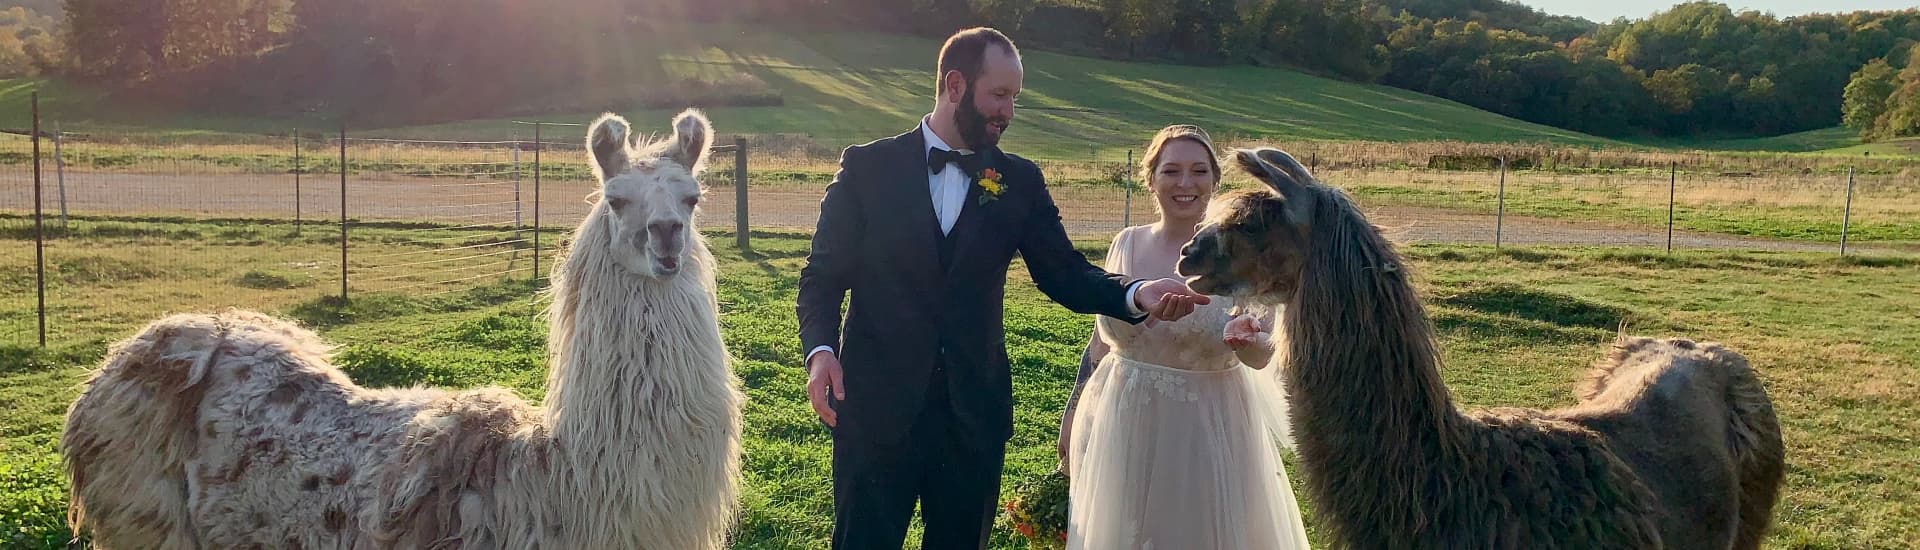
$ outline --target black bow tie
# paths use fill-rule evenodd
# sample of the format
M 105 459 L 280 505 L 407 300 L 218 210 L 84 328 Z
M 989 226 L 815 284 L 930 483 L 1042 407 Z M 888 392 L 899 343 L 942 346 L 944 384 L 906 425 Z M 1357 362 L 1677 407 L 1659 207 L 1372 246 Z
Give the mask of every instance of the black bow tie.
M 934 174 L 940 174 L 948 163 L 957 163 L 964 171 L 975 156 L 971 153 L 963 153 L 938 147 L 934 147 L 929 150 L 927 162 L 929 170 Z

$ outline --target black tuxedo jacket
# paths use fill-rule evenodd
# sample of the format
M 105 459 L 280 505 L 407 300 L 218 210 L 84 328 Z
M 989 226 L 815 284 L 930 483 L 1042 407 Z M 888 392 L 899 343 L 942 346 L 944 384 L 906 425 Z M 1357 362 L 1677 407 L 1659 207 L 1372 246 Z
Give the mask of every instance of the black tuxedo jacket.
M 823 345 L 833 347 L 843 367 L 844 401 L 829 399 L 838 415 L 834 435 L 890 444 L 904 436 L 923 405 L 932 376 L 943 375 L 953 416 L 967 435 L 1004 443 L 1012 432 L 1011 383 L 1003 323 L 1005 276 L 1016 251 L 1024 258 L 1038 288 L 1056 302 L 1078 313 L 1104 315 L 1137 323 L 1125 296 L 1132 282 L 1094 266 L 1071 245 L 1037 165 L 993 148 L 981 152 L 983 167 L 999 172 L 1004 189 L 995 201 L 981 203 L 983 188 L 974 177 L 952 231 L 942 235 L 929 191 L 925 140 L 919 127 L 905 134 L 846 149 L 834 181 L 827 187 L 806 267 L 801 271 L 796 308 L 803 354 Z M 841 303 L 850 291 L 843 333 Z

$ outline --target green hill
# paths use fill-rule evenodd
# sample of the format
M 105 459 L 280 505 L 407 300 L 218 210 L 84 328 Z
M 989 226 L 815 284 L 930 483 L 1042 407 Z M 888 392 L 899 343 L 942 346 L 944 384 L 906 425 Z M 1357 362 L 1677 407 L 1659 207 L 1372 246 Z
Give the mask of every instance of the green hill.
M 555 82 L 551 97 L 528 99 L 516 113 L 443 124 L 371 128 L 361 134 L 413 138 L 497 139 L 530 133 L 514 119 L 583 122 L 604 108 L 620 112 L 644 127 L 663 128 L 671 109 L 640 109 L 640 104 L 673 105 L 659 100 L 677 90 L 689 97 L 746 97 L 759 106 L 715 107 L 708 110 L 720 133 L 800 134 L 829 149 L 903 132 L 930 108 L 936 41 L 903 36 L 852 33 L 780 34 L 749 27 L 711 27 L 671 39 L 649 37 L 623 51 L 609 54 L 615 66 L 631 67 L 583 83 Z M 1027 50 L 1026 86 L 1006 148 L 1036 157 L 1083 160 L 1096 148 L 1103 157 L 1139 148 L 1161 125 L 1196 122 L 1221 139 L 1246 138 L 1387 141 L 1452 140 L 1479 142 L 1543 141 L 1597 145 L 1617 142 L 1500 116 L 1450 101 L 1383 86 L 1348 83 L 1281 69 L 1245 67 L 1203 67 L 1118 62 Z M 214 114 L 132 113 L 101 99 L 99 94 L 56 84 L 42 88 L 43 120 L 60 120 L 69 127 L 116 127 L 256 133 L 301 125 L 308 128 L 333 126 L 321 120 L 239 118 Z M 0 81 L 0 125 L 15 128 L 26 126 L 25 97 L 37 81 Z
M 1524 122 L 1432 97 L 1387 87 L 1336 81 L 1287 70 L 1246 67 L 1203 67 L 1118 62 L 1027 50 L 1025 87 L 1007 148 L 1049 158 L 1086 158 L 1091 147 L 1108 154 L 1139 147 L 1160 127 L 1174 123 L 1198 123 L 1222 139 L 1238 137 L 1381 141 L 1454 140 L 1481 142 L 1542 141 L 1589 144 L 1613 142 L 1580 133 Z M 888 136 L 911 128 L 931 107 L 936 41 L 901 36 L 841 33 L 800 36 L 735 31 L 711 34 L 701 47 L 680 49 L 661 55 L 661 68 L 674 78 L 764 86 L 778 93 L 782 106 L 713 108 L 709 111 L 721 132 L 803 134 L 832 147 Z M 512 130 L 496 120 L 386 130 L 392 136 L 474 135 Z M 638 124 L 662 125 L 670 113 L 663 111 L 624 112 Z M 585 121 L 592 112 L 542 116 L 548 120 Z

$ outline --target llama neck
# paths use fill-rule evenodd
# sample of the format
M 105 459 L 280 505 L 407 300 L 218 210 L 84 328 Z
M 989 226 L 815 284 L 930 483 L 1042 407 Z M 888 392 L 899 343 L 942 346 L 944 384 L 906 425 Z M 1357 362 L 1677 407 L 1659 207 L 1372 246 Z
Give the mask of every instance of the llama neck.
M 597 243 L 605 243 L 607 228 L 592 215 L 579 231 L 565 263 L 553 275 L 548 392 L 544 401 L 551 435 L 569 455 L 613 460 L 631 456 L 631 447 L 705 421 L 694 416 L 710 412 L 684 403 L 700 401 L 704 396 L 688 395 L 689 389 L 716 386 L 697 379 L 724 370 L 725 357 L 717 326 L 717 306 L 713 301 L 714 261 L 702 238 L 691 239 L 682 272 L 665 281 L 629 274 Z M 717 362 L 721 369 L 700 368 Z
M 1405 506 L 1389 501 L 1423 493 L 1427 473 L 1445 470 L 1460 446 L 1462 417 L 1455 411 L 1438 371 L 1438 356 L 1432 330 L 1397 255 L 1375 236 L 1379 249 L 1325 255 L 1305 277 L 1286 309 L 1290 394 L 1301 454 L 1319 502 L 1333 503 L 1337 515 L 1350 507 L 1363 514 Z

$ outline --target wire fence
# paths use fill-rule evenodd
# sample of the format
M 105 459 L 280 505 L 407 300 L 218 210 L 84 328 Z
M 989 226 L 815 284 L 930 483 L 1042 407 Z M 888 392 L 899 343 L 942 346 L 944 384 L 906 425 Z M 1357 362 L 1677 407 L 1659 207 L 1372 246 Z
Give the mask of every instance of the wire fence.
M 539 281 L 565 235 L 588 213 L 595 187 L 576 124 L 528 123 L 500 135 L 475 135 L 472 140 L 412 140 L 363 137 L 338 129 L 300 129 L 235 143 L 128 136 L 43 121 L 37 144 L 30 130 L 0 136 L 0 345 L 38 346 L 43 329 L 49 342 L 78 342 L 114 334 L 168 312 L 229 307 L 278 310 L 369 295 L 433 296 L 508 281 Z M 1296 148 L 1322 179 L 1349 192 L 1400 240 L 1518 246 L 1538 244 L 1821 251 L 1866 250 L 1912 252 L 1920 241 L 1920 208 L 1912 165 L 1876 163 L 1869 172 L 1806 169 L 1756 174 L 1669 162 L 1664 167 L 1639 165 L 1601 169 L 1515 169 L 1500 158 L 1491 162 L 1416 166 L 1402 158 L 1347 158 L 1339 148 Z M 739 246 L 752 231 L 811 231 L 838 158 L 833 150 L 794 136 L 743 136 L 719 141 L 702 177 L 707 191 L 697 222 L 706 230 L 731 231 Z M 1101 242 L 1123 227 L 1154 222 L 1156 197 L 1137 178 L 1131 151 L 1122 154 L 1041 163 L 1064 226 L 1077 238 Z M 1255 184 L 1233 173 L 1222 185 L 1231 189 Z

